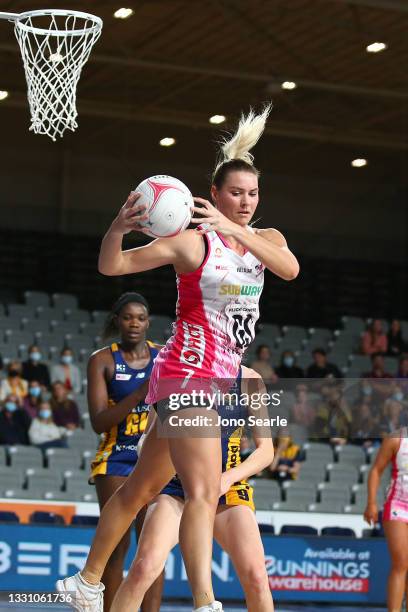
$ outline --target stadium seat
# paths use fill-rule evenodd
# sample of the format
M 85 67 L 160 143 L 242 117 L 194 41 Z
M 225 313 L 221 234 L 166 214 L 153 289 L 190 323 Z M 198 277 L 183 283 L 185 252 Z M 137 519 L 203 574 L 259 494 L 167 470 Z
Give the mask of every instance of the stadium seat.
M 13 468 L 13 469 L 17 468 L 42 467 L 43 465 L 43 455 L 40 449 L 33 447 L 21 445 L 16 445 L 8 447 L 8 451 L 10 459 L 10 464 Z
M 55 513 L 50 512 L 38 511 L 34 511 L 30 516 L 30 524 L 45 524 L 64 525 L 65 523 L 63 516 Z
M 26 489 L 23 489 L 19 487 L 10 487 L 4 490 L 3 489 L 2 494 L 4 498 L 21 499 L 34 499 L 33 496 L 33 492 Z
M 57 321 L 62 321 L 64 318 L 64 309 L 51 307 L 51 306 L 45 307 L 47 306 L 38 306 L 35 311 L 35 318 L 40 320 Z
M 259 523 L 259 529 L 261 534 L 266 534 L 273 535 L 275 534 L 275 530 L 274 526 L 269 524 Z
M 24 291 L 24 299 L 26 304 L 34 309 L 39 306 L 47 307 L 50 306 L 50 297 L 47 293 L 40 291 Z
M 302 463 L 299 471 L 297 481 L 306 483 L 307 482 L 316 484 L 325 480 L 326 476 L 326 463 L 323 461 L 319 462 L 313 461 L 306 461 Z
M 316 492 L 315 487 L 310 487 L 307 489 L 299 489 L 296 487 L 286 489 L 285 494 L 285 501 L 293 503 L 297 503 L 301 505 L 306 505 L 312 503 L 316 501 Z
M 306 454 L 306 458 L 307 462 L 313 460 L 317 463 L 323 463 L 325 464 L 333 462 L 333 452 L 331 448 L 328 444 L 311 442 L 313 443 L 306 443 L 303 448 Z
M 15 512 L 7 511 L 0 511 L 0 523 L 20 523 L 20 520 L 18 516 Z
M 15 345 L 19 347 L 23 346 L 27 347 L 34 343 L 34 335 L 32 331 L 16 330 L 9 329 L 5 333 L 5 340 L 7 344 L 11 344 Z
M 272 511 L 295 512 L 303 512 L 307 511 L 308 507 L 308 503 L 301 503 L 297 500 L 292 501 L 281 501 L 272 503 Z
M 71 520 L 71 525 L 75 525 L 87 527 L 96 527 L 96 526 L 98 522 L 98 517 L 94 516 L 80 515 L 74 515 Z
M 308 504 L 308 511 L 316 513 L 316 512 L 325 513 L 336 513 L 341 514 L 343 513 L 344 503 L 341 502 L 341 500 L 333 499 L 335 500 L 330 500 L 322 501 L 318 503 Z
M 98 502 L 98 499 L 96 491 L 91 489 L 86 493 L 84 493 L 81 497 L 81 501 L 84 502 L 90 503 L 94 503 Z
M 70 309 L 78 309 L 78 299 L 75 295 L 66 293 L 54 293 L 52 296 L 52 302 L 55 308 L 59 308 L 63 310 Z
M 353 529 L 344 527 L 339 527 L 335 526 L 337 527 L 325 527 L 321 529 L 321 535 L 324 536 L 347 537 L 351 537 L 355 538 L 357 536 L 356 535 Z
M 333 331 L 326 328 L 309 328 L 308 332 L 310 337 L 309 343 L 314 347 L 321 347 L 325 349 L 327 348 L 328 342 L 332 339 L 333 335 Z
M 110 313 L 106 310 L 95 310 L 90 314 L 92 314 L 92 318 L 93 322 L 98 323 L 102 326 L 104 324 L 107 317 Z
M 43 499 L 49 501 L 53 500 L 58 501 L 69 501 L 71 500 L 71 496 L 65 491 L 45 491 L 42 496 Z
M 34 318 L 35 308 L 29 305 L 15 304 L 8 304 L 7 308 L 8 310 L 8 316 L 9 318 L 21 320 L 24 317 L 30 318 Z
M 89 311 L 82 309 L 77 308 L 75 309 L 67 308 L 64 312 L 64 318 L 70 322 L 74 322 L 77 324 L 83 322 L 85 323 L 90 322 L 91 316 Z
M 282 535 L 318 535 L 318 530 L 315 528 L 308 525 L 282 525 L 280 533 Z
M 341 318 L 342 325 L 344 330 L 355 333 L 359 334 L 364 331 L 366 327 L 366 323 L 363 318 L 352 316 L 343 315 Z
M 62 478 L 60 473 L 56 473 L 48 469 L 42 471 L 36 470 L 27 470 L 27 489 L 34 491 L 51 491 L 55 490 L 57 491 L 61 489 L 62 482 Z
M 2 466 L 6 466 L 7 458 L 7 454 L 6 449 L 4 446 L 0 446 L 0 470 Z
M 329 477 L 329 481 L 339 483 L 348 484 L 352 485 L 358 482 L 359 476 L 359 470 L 355 467 L 346 463 L 342 464 L 343 463 L 333 464 L 332 463 L 327 465 L 327 472 Z
M 318 486 L 320 501 L 331 501 L 342 502 L 342 506 L 350 502 L 351 493 L 350 492 L 350 486 L 337 483 L 338 482 L 333 483 L 329 482 L 330 483 L 320 483 Z
M 354 445 L 350 444 L 336 446 L 335 451 L 339 464 L 347 464 L 355 466 L 360 466 L 366 463 L 366 455 L 363 449 L 359 446 Z
M 62 471 L 79 468 L 83 459 L 75 453 L 72 453 L 72 450 L 68 449 L 58 448 L 50 448 L 45 451 L 48 468 L 54 470 Z
M 25 481 L 24 470 L 6 466 L 0 466 L 0 489 L 2 490 L 6 488 L 21 487 L 23 486 Z

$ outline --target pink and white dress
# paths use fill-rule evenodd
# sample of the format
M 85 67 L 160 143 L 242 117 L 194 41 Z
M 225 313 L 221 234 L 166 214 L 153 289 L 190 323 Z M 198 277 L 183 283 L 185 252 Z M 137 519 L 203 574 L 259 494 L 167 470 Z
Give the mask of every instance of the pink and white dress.
M 393 520 L 397 521 L 408 522 L 408 433 L 408 429 L 405 427 L 401 429 L 399 448 L 392 461 L 392 477 L 383 510 L 383 520 L 388 521 Z
M 259 302 L 264 280 L 264 265 L 248 251 L 242 256 L 236 253 L 216 231 L 211 231 L 203 236 L 207 243 L 207 252 L 204 260 L 198 269 L 190 273 L 177 275 L 178 298 L 176 308 L 176 321 L 173 325 L 173 334 L 156 358 L 150 379 L 149 390 L 146 401 L 151 404 L 167 397 L 172 393 L 188 392 L 194 389 L 212 390 L 211 382 L 216 378 L 218 387 L 224 379 L 227 387 L 236 378 L 244 351 L 255 337 L 255 324 L 259 316 Z

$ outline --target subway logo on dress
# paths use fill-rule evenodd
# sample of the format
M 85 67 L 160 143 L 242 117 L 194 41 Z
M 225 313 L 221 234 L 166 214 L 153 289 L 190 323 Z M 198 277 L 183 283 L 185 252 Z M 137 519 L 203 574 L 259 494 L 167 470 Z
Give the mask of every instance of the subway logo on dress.
M 240 285 L 224 284 L 220 286 L 219 293 L 221 295 L 236 295 L 257 296 L 261 294 L 262 290 L 262 286 L 252 285 Z

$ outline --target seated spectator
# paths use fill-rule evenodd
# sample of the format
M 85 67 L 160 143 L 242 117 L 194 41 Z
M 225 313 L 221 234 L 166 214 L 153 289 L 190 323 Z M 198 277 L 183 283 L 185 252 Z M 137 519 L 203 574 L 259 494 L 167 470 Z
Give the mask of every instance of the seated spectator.
M 27 361 L 23 362 L 22 376 L 29 382 L 34 380 L 39 382 L 40 385 L 46 388 L 50 388 L 50 376 L 48 366 L 42 362 L 42 355 L 40 349 L 37 345 L 31 345 L 29 348 L 29 357 Z
M 407 415 L 403 405 L 400 401 L 391 398 L 386 400 L 384 404 L 383 417 L 380 426 L 381 435 L 385 437 L 389 434 L 395 432 L 402 427 L 406 426 L 408 422 Z
M 346 444 L 351 435 L 352 415 L 350 408 L 343 395 L 342 388 L 337 384 L 333 383 L 325 385 L 322 389 L 322 400 L 318 405 L 316 411 L 316 417 L 313 425 L 314 437 L 320 440 L 328 440 L 332 445 L 342 444 Z
M 363 334 L 361 342 L 361 352 L 365 355 L 371 355 L 377 353 L 386 354 L 388 349 L 388 342 L 387 337 L 382 328 L 381 320 L 377 319 L 374 319 Z
M 29 383 L 28 390 L 28 395 L 24 398 L 23 403 L 23 407 L 31 419 L 37 415 L 38 409 L 42 399 L 42 389 L 38 381 L 33 380 Z
M 33 420 L 29 429 L 28 433 L 31 444 L 32 444 L 43 450 L 50 448 L 60 447 L 65 448 L 67 447 L 66 435 L 67 431 L 64 427 L 58 427 L 53 420 L 51 407 L 49 402 L 41 402 L 37 416 Z
M 396 319 L 392 319 L 391 323 L 387 338 L 388 338 L 388 356 L 398 356 L 402 354 L 407 348 L 407 344 L 402 336 L 402 331 L 400 321 Z
M 266 385 L 269 384 L 273 384 L 277 382 L 278 378 L 271 364 L 271 352 L 269 346 L 265 345 L 259 345 L 256 350 L 256 359 L 249 366 L 261 375 Z
M 398 372 L 397 375 L 398 383 L 406 396 L 408 393 L 408 355 L 405 354 L 400 357 Z
M 0 382 L 0 401 L 4 401 L 9 394 L 14 394 L 17 398 L 18 403 L 21 407 L 22 402 L 28 391 L 28 384 L 26 380 L 22 378 L 22 364 L 18 361 L 13 361 L 9 363 L 7 370 L 7 377 Z
M 351 431 L 351 442 L 362 446 L 365 450 L 374 445 L 380 445 L 381 439 L 379 424 L 379 419 L 372 413 L 370 403 L 366 400 L 364 400 L 360 403 L 355 405 L 353 412 L 353 417 Z
M 61 352 L 60 364 L 52 366 L 51 373 L 51 382 L 61 381 L 69 392 L 76 394 L 81 392 L 81 377 L 79 369 L 73 362 L 74 358 L 72 350 L 68 348 L 64 348 Z
M 277 480 L 282 481 L 297 478 L 301 467 L 301 463 L 305 458 L 304 452 L 299 445 L 295 444 L 291 437 L 280 437 L 275 446 L 276 449 L 274 459 L 272 463 L 269 467 L 271 477 Z
M 28 445 L 29 443 L 28 432 L 31 420 L 25 410 L 19 407 L 19 398 L 10 392 L 6 397 L 0 412 L 0 445 Z
M 328 362 L 327 355 L 326 351 L 321 348 L 315 348 L 312 353 L 314 363 L 309 366 L 306 373 L 306 377 L 309 378 L 321 379 L 322 378 L 342 378 L 342 374 L 338 367 L 335 364 Z
M 370 372 L 367 372 L 362 375 L 362 378 L 370 380 L 370 384 L 377 395 L 377 399 L 383 400 L 391 395 L 394 386 L 388 381 L 393 379 L 393 376 L 389 373 L 385 371 L 384 362 L 384 357 L 382 353 L 373 353 L 371 357 L 372 368 Z
M 52 409 L 54 422 L 58 426 L 65 427 L 66 429 L 73 430 L 79 426 L 80 422 L 79 410 L 76 402 L 68 398 L 68 392 L 67 390 L 61 381 L 56 381 L 52 386 L 52 392 L 50 404 Z
M 309 400 L 308 393 L 308 389 L 306 385 L 301 384 L 296 387 L 295 398 L 295 403 L 292 405 L 290 418 L 291 422 L 301 425 L 308 428 L 313 424 L 316 414 L 315 408 L 314 407 Z
M 304 374 L 303 370 L 298 366 L 296 364 L 296 359 L 295 355 L 293 351 L 287 350 L 282 353 L 280 365 L 276 369 L 276 375 L 280 378 L 303 378 Z

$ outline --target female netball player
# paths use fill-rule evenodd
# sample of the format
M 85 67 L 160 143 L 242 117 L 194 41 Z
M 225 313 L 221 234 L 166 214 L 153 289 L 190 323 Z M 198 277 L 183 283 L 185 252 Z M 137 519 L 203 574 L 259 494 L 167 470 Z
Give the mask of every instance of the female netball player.
M 211 190 L 213 204 L 200 198 L 195 199 L 201 206 L 193 209 L 203 216 L 195 222 L 205 222 L 205 227 L 188 230 L 175 236 L 159 239 L 139 248 L 122 251 L 123 235 L 133 230 L 144 231 L 139 221 L 147 219 L 144 207 L 137 204 L 138 194 L 132 192 L 103 239 L 99 261 L 99 271 L 108 275 L 120 275 L 140 272 L 169 264 L 173 265 L 177 275 L 178 291 L 177 315 L 174 333 L 155 361 L 146 401 L 155 404 L 162 420 L 166 421 L 169 411 L 168 395 L 181 389 L 192 390 L 207 383 L 207 392 L 213 379 L 236 379 L 244 349 L 252 342 L 259 313 L 258 304 L 263 285 L 263 273 L 266 268 L 284 280 L 293 280 L 299 272 L 298 263 L 280 232 L 274 229 L 253 229 L 248 226 L 259 203 L 258 176 L 250 151 L 262 134 L 270 107 L 266 107 L 260 116 L 251 112 L 241 119 L 237 132 L 221 146 L 221 158 L 214 172 Z M 80 574 L 56 583 L 59 590 L 77 590 L 77 609 L 99 609 L 102 598 L 100 580 L 108 558 L 139 510 L 159 493 L 177 471 L 185 493 L 185 502 L 180 525 L 180 545 L 193 595 L 195 610 L 201 612 L 222 611 L 222 605 L 214 600 L 211 578 L 213 525 L 218 502 L 221 478 L 221 445 L 216 435 L 186 436 L 160 436 L 157 419 L 149 432 L 135 469 L 104 507 L 85 567 Z M 202 414 L 203 407 L 189 407 L 182 412 L 188 417 Z M 215 410 L 205 410 L 208 418 L 217 417 Z
M 104 339 L 114 336 L 120 336 L 120 341 L 97 351 L 90 357 L 88 365 L 88 405 L 92 424 L 96 432 L 104 434 L 91 469 L 91 477 L 96 487 L 99 503 L 101 509 L 114 492 L 126 479 L 132 470 L 137 460 L 136 448 L 145 429 L 149 408 L 144 401 L 147 390 L 145 382 L 149 379 L 154 360 L 159 350 L 158 346 L 146 340 L 146 333 L 149 326 L 149 307 L 144 297 L 137 293 L 124 293 L 114 305 L 106 321 L 103 335 Z M 103 582 L 105 586 L 104 608 L 105 612 L 109 610 L 116 592 L 123 579 L 124 562 L 130 542 L 130 528 L 110 557 L 103 575 Z M 141 609 L 147 612 L 159 612 L 162 588 L 163 576 L 161 576 L 146 593 Z M 142 528 L 145 509 L 137 515 L 136 528 L 139 537 Z
M 257 449 L 242 463 L 240 457 L 240 442 L 243 428 L 235 426 L 235 419 L 247 420 L 249 413 L 259 418 L 268 412 L 239 399 L 251 397 L 250 389 L 256 382 L 256 396 L 267 392 L 259 374 L 249 368 L 241 367 L 236 383 L 230 391 L 231 397 L 238 396 L 238 402 L 219 406 L 218 413 L 226 422 L 221 429 L 222 451 L 222 463 L 221 496 L 219 500 L 214 526 L 214 537 L 230 556 L 245 594 L 248 612 L 273 612 L 273 604 L 265 564 L 264 552 L 257 522 L 254 513 L 253 490 L 245 480 L 271 464 L 273 457 L 273 446 L 269 431 L 256 427 L 251 429 Z M 116 596 L 110 612 L 125 612 L 137 609 L 146 591 L 162 571 L 169 553 L 179 540 L 179 528 L 184 502 L 184 492 L 180 481 L 176 476 L 149 506 L 145 520 L 142 535 L 138 542 L 137 555 L 127 576 Z
M 388 464 L 392 463 L 392 479 L 388 490 L 383 512 L 383 524 L 391 559 L 391 569 L 388 580 L 387 601 L 389 612 L 400 612 L 405 592 L 408 598 L 408 428 L 404 428 L 384 439 L 369 475 L 368 484 L 368 499 L 364 517 L 369 524 L 375 524 L 378 520 L 378 510 L 376 502 L 377 493 L 382 473 Z

